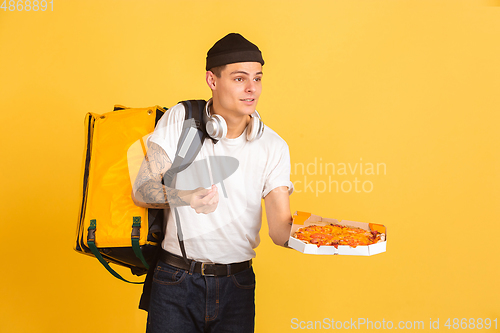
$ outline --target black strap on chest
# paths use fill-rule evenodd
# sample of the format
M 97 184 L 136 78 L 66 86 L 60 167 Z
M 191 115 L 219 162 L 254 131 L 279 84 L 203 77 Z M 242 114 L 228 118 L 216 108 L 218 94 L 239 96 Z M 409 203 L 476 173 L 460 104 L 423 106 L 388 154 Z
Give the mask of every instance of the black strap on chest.
M 168 187 L 175 187 L 175 183 L 176 175 L 187 168 L 193 162 L 200 151 L 204 141 L 208 136 L 203 119 L 203 113 L 207 102 L 203 100 L 189 100 L 180 102 L 184 105 L 185 111 L 185 117 L 181 134 L 178 142 L 176 154 L 172 165 L 163 177 L 163 184 Z M 182 255 L 185 261 L 188 262 L 184 244 L 184 239 L 180 219 L 177 208 L 173 206 L 173 213 L 177 229 L 177 237 Z
M 206 101 L 202 100 L 189 100 L 181 102 L 185 109 L 185 117 L 181 134 L 177 146 L 176 155 L 169 170 L 163 175 L 162 184 L 168 187 L 175 187 L 176 174 L 186 169 L 194 160 L 202 148 L 203 143 L 208 136 L 205 127 L 204 116 L 204 112 Z M 139 306 L 139 308 L 148 311 L 153 277 L 155 266 L 151 265 L 146 278 Z M 187 259 L 179 216 L 176 208 L 174 206 L 173 210 L 177 231 L 177 236 L 184 262 L 189 262 Z

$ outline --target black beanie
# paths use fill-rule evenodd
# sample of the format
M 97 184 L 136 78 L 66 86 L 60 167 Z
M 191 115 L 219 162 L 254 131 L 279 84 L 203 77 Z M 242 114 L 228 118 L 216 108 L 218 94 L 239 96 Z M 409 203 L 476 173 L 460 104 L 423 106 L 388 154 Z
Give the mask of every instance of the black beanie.
M 257 46 L 246 39 L 242 35 L 235 33 L 230 33 L 215 43 L 207 53 L 206 64 L 206 71 L 216 67 L 233 63 L 244 62 L 258 62 L 264 65 L 264 61 L 261 52 Z

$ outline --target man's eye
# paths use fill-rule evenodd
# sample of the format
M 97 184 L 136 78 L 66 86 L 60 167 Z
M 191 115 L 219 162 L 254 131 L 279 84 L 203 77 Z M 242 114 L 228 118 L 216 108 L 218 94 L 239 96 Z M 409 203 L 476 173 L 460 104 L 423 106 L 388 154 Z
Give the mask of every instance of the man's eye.
M 262 78 L 258 77 L 258 78 L 253 79 L 258 82 L 262 80 Z
M 244 80 L 241 78 L 235 78 L 235 82 L 236 81 L 240 82 Z

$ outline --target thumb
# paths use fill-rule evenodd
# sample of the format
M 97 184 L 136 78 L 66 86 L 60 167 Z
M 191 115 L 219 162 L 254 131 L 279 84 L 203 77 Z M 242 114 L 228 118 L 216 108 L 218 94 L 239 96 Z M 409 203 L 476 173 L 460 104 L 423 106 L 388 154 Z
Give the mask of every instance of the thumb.
M 203 197 L 209 194 L 212 190 L 212 188 L 207 189 L 205 188 L 199 188 L 199 189 L 196 193 L 197 196 L 199 197 Z

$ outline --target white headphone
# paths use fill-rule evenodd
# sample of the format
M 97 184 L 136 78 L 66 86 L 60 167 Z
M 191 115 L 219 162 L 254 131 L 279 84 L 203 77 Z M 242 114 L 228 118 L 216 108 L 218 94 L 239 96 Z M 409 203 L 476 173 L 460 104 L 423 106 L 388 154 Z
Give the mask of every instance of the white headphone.
M 226 137 L 227 133 L 227 125 L 223 117 L 217 114 L 211 115 L 210 112 L 210 107 L 212 104 L 212 98 L 206 103 L 204 115 L 206 126 L 206 131 L 210 137 L 216 140 L 220 140 Z M 258 139 L 262 136 L 264 129 L 264 125 L 260 117 L 259 113 L 255 110 L 251 116 L 251 120 L 247 126 L 247 141 L 252 141 Z

